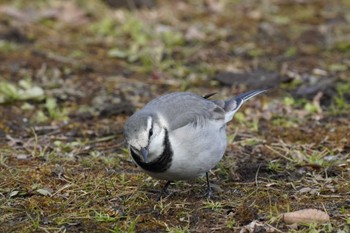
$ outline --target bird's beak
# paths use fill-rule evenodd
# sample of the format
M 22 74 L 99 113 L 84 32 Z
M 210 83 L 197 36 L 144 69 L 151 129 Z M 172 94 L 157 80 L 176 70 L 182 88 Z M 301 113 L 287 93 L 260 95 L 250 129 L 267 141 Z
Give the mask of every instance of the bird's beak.
M 148 152 L 149 154 L 148 149 L 147 147 L 142 147 L 141 149 L 141 153 L 143 157 L 144 162 L 147 163 L 148 161 Z

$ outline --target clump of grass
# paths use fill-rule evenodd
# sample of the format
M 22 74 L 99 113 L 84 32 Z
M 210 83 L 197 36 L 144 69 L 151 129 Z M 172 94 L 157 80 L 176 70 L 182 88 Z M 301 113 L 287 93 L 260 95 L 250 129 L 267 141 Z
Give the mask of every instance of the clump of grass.
M 135 14 L 131 14 L 127 12 L 121 12 L 123 16 L 120 20 L 121 22 L 111 19 L 103 19 L 92 26 L 91 29 L 103 36 L 113 36 L 126 39 L 118 41 L 129 41 L 128 46 L 125 46 L 117 42 L 108 52 L 109 57 L 123 59 L 130 63 L 135 63 L 140 62 L 139 70 L 140 69 L 147 72 L 156 69 L 165 69 L 175 64 L 171 58 L 170 58 L 174 48 L 175 48 L 184 44 L 184 37 L 181 32 L 169 26 L 163 26 L 158 30 L 150 24 L 146 23 Z
M 333 99 L 331 107 L 331 112 L 335 115 L 337 115 L 345 113 L 349 111 L 350 107 L 349 98 L 350 100 L 350 82 L 345 82 L 347 83 L 340 83 L 336 85 L 337 95 L 334 96 Z
M 6 103 L 10 103 L 15 101 L 40 100 L 44 99 L 44 91 L 41 87 L 31 84 L 33 83 L 29 80 L 23 79 L 16 84 L 4 81 L 0 82 L 0 104 Z

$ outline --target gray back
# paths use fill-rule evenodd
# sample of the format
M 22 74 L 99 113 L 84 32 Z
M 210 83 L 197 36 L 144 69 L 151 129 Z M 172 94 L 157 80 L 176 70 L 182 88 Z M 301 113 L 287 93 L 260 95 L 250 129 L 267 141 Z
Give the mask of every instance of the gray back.
M 164 117 L 168 122 L 169 130 L 173 130 L 184 126 L 191 123 L 195 126 L 205 124 L 209 120 L 224 120 L 225 116 L 225 110 L 217 104 L 200 96 L 193 93 L 187 92 L 176 92 L 161 96 L 153 100 L 146 105 L 141 111 L 144 112 L 156 113 Z

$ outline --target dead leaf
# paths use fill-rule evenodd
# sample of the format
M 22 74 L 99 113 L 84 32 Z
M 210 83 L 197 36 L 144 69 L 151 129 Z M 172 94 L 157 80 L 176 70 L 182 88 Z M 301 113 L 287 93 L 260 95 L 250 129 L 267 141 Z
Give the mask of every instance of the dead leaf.
M 191 41 L 194 40 L 203 40 L 205 38 L 205 34 L 198 29 L 198 28 L 194 26 L 190 26 L 187 30 L 185 34 L 186 41 L 187 40 Z
M 19 154 L 15 157 L 20 160 L 24 160 L 28 159 L 29 156 L 25 154 Z
M 36 14 L 29 10 L 20 10 L 14 7 L 10 6 L 1 6 L 0 8 L 0 12 L 1 14 L 6 15 L 13 18 L 18 21 L 25 23 L 29 23 L 33 22 L 37 20 L 37 18 Z
M 16 195 L 20 192 L 16 190 L 15 190 L 13 191 L 8 195 L 11 197 L 17 196 Z
M 292 158 L 299 162 L 307 161 L 307 159 L 305 155 L 299 150 L 295 150 L 297 149 L 293 150 L 292 149 L 291 154 Z
M 75 26 L 84 24 L 88 22 L 88 20 L 87 13 L 81 8 L 74 3 L 72 2 L 67 2 L 59 8 L 57 9 L 59 14 L 56 15 L 57 18 L 65 23 L 72 24 L 76 25 Z
M 240 231 L 238 232 L 243 233 L 262 232 L 281 232 L 281 231 L 274 227 L 266 223 L 260 222 L 256 220 L 253 221 L 247 225 L 242 227 Z
M 65 2 L 57 6 L 41 10 L 28 8 L 29 9 L 23 9 L 21 10 L 14 7 L 8 6 L 0 6 L 0 13 L 9 16 L 22 23 L 30 24 L 38 21 L 44 19 L 56 19 L 70 25 L 76 26 L 84 24 L 88 22 L 87 12 L 80 7 L 76 4 L 72 2 Z
M 296 223 L 292 223 L 294 224 L 287 225 L 287 228 L 294 230 L 297 230 L 298 228 L 298 224 Z
M 312 189 L 309 187 L 305 187 L 303 188 L 302 188 L 297 192 L 302 193 L 309 193 Z
M 263 14 L 261 10 L 260 9 L 257 9 L 253 10 L 249 12 L 248 12 L 247 16 L 250 18 L 254 20 L 258 20 L 262 19 Z
M 283 218 L 284 222 L 288 224 L 301 223 L 324 223 L 329 222 L 330 218 L 328 214 L 320 210 L 314 209 L 302 209 L 304 210 L 300 210 L 283 214 Z
M 35 191 L 44 196 L 52 196 L 52 189 L 48 188 L 44 188 L 42 189 L 38 189 Z
M 206 3 L 209 10 L 214 13 L 219 13 L 223 11 L 225 7 L 224 3 L 222 2 L 224 1 L 211 0 L 207 0 Z

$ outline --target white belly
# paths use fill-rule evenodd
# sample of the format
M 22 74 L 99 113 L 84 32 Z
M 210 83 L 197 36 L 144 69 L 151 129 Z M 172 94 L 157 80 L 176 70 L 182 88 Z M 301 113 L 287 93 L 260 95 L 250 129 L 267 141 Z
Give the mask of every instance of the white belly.
M 203 127 L 194 127 L 190 125 L 180 128 L 170 133 L 169 137 L 173 151 L 172 163 L 169 169 L 161 173 L 148 172 L 148 174 L 158 179 L 171 180 L 184 180 L 196 178 L 213 168 L 223 157 L 226 147 L 226 137 L 225 126 L 224 126 L 218 122 L 212 123 Z

